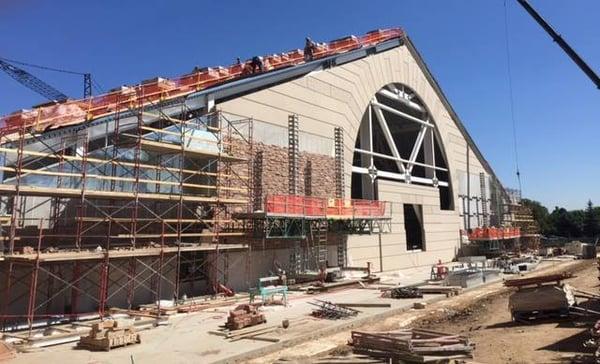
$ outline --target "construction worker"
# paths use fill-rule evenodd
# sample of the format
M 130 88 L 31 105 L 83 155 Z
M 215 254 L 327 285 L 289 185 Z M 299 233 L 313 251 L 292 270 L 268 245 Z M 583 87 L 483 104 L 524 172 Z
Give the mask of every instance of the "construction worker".
M 262 57 L 258 56 L 254 56 L 251 61 L 251 63 L 252 73 L 256 73 L 261 72 L 261 74 L 264 70 L 264 66 Z
M 304 51 L 304 60 L 308 62 L 308 61 L 312 61 L 314 56 L 314 51 L 315 51 L 317 47 L 316 42 L 312 41 L 310 37 L 306 37 Z

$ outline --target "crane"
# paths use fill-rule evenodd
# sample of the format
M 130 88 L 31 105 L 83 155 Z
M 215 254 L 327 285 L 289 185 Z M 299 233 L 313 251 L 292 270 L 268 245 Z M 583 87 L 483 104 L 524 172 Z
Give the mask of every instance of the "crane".
M 600 89 L 600 78 L 561 36 L 554 30 L 550 24 L 546 22 L 544 18 L 540 16 L 535 9 L 531 6 L 527 0 L 517 0 L 518 2 L 534 19 L 552 38 L 563 50 L 590 79 L 596 86 L 596 87 Z
M 51 101 L 56 102 L 62 102 L 68 99 L 68 96 L 38 78 L 30 73 L 15 65 L 18 64 L 52 71 L 78 75 L 82 75 L 84 80 L 84 98 L 92 97 L 92 81 L 90 73 L 83 73 L 58 69 L 49 67 L 41 66 L 0 58 L 0 68 L 18 82 Z

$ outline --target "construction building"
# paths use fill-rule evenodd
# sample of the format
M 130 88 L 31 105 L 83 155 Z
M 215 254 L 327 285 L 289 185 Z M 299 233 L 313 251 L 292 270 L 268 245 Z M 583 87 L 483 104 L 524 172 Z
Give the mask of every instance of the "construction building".
M 51 103 L 0 118 L 0 194 L 2 225 L 0 268 L 0 316 L 4 329 L 105 314 L 108 307 L 132 308 L 144 303 L 251 288 L 258 278 L 282 270 L 292 279 L 333 267 L 371 267 L 372 271 L 389 271 L 453 260 L 476 228 L 511 228 L 505 217 L 508 196 L 408 37 L 399 29 L 385 29 L 314 45 L 308 50 L 295 50 L 221 68 L 199 68 L 176 79 L 156 78 L 90 98 Z M 516 239 L 518 230 L 506 235 L 494 235 L 491 240 Z

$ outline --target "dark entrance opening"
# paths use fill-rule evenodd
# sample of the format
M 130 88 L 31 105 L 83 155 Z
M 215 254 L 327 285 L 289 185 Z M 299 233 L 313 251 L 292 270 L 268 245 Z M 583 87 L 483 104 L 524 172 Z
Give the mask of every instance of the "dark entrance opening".
M 404 212 L 404 221 L 406 237 L 407 250 L 425 250 L 423 226 L 423 222 L 422 205 L 408 204 L 403 204 Z

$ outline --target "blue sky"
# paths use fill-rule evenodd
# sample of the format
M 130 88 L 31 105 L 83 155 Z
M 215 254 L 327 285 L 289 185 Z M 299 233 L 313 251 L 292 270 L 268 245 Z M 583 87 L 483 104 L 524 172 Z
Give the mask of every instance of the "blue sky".
M 517 186 L 509 104 L 504 23 L 504 0 L 408 1 L 235 1 L 70 1 L 0 0 L 0 57 L 91 73 L 105 89 L 157 76 L 174 76 L 188 72 L 196 65 L 207 66 L 231 64 L 237 56 L 244 58 L 302 47 L 305 35 L 323 42 L 349 34 L 361 34 L 376 28 L 402 26 L 409 34 L 477 144 L 506 186 Z M 588 198 L 600 206 L 600 168 L 597 160 L 600 131 L 600 92 L 514 0 L 507 0 L 517 133 L 524 196 L 539 200 L 551 209 L 557 205 L 573 208 L 583 208 Z M 597 25 L 600 2 L 595 0 L 531 0 L 532 4 L 564 37 L 596 71 L 600 72 L 600 29 Z M 0 77 L 0 115 L 38 103 L 44 100 L 2 73 Z M 81 96 L 82 80 L 75 76 L 30 70 L 36 75 L 69 95 Z

